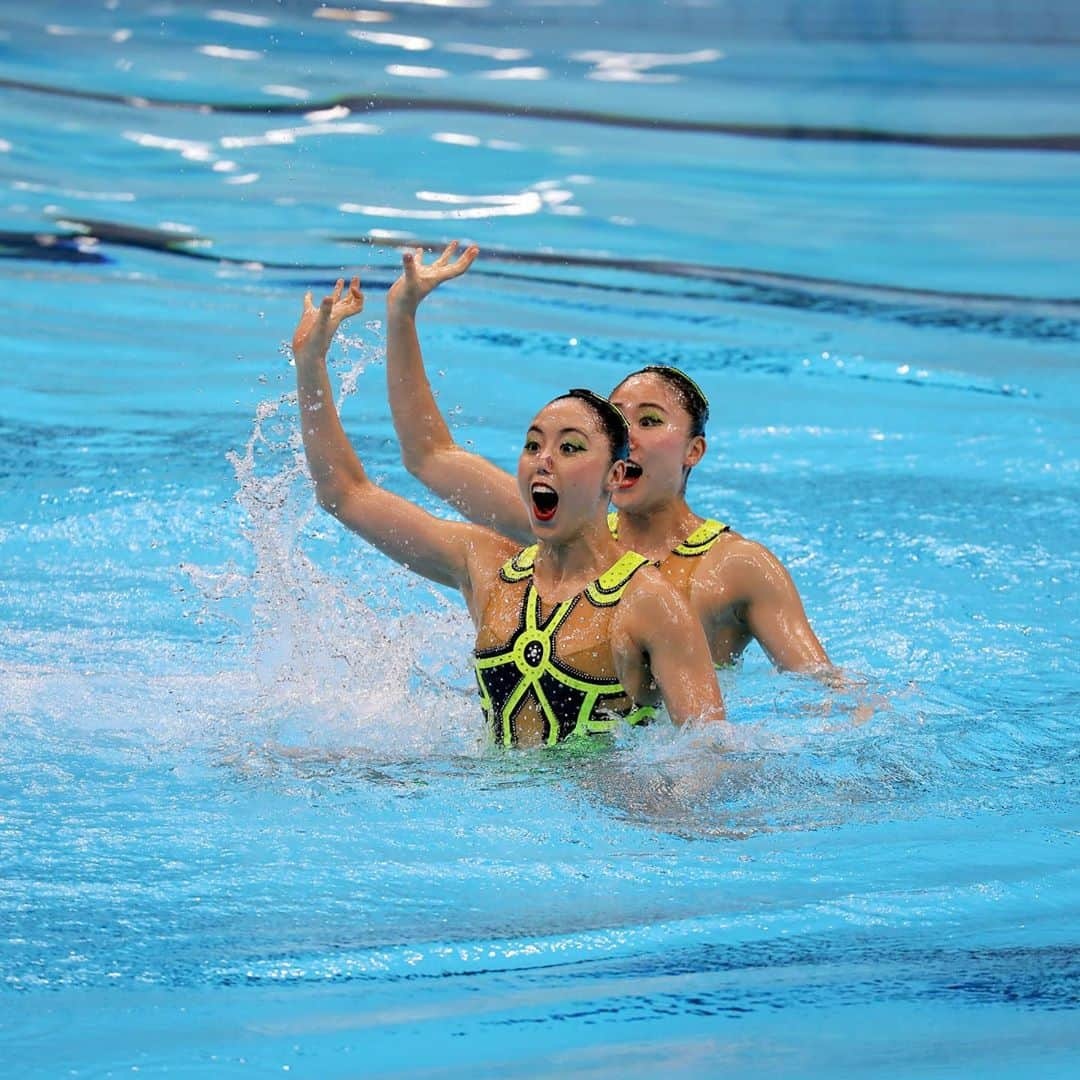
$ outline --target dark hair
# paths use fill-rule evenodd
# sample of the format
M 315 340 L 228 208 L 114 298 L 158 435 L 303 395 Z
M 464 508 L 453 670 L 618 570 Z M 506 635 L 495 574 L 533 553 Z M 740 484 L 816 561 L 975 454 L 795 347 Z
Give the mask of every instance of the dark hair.
M 681 404 L 691 418 L 691 436 L 704 436 L 705 428 L 709 418 L 709 402 L 704 392 L 692 378 L 678 368 L 664 365 L 649 365 L 628 375 L 619 383 L 620 387 L 629 379 L 637 375 L 654 374 L 662 377 L 676 393 Z
M 610 446 L 612 462 L 619 460 L 626 460 L 629 456 L 629 428 L 627 420 L 619 409 L 609 400 L 585 388 L 575 388 L 552 400 L 576 399 L 586 404 L 598 419 Z

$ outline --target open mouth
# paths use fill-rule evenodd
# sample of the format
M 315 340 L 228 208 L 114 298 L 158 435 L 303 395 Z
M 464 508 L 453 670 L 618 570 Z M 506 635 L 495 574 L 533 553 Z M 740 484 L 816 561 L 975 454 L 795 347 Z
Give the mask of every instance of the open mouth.
M 623 481 L 620 486 L 620 490 L 625 490 L 631 487 L 636 483 L 643 473 L 643 469 L 638 463 L 627 460 Z
M 551 488 L 545 485 L 534 485 L 531 490 L 531 494 L 534 515 L 538 521 L 550 521 L 555 515 L 559 499 L 558 494 Z

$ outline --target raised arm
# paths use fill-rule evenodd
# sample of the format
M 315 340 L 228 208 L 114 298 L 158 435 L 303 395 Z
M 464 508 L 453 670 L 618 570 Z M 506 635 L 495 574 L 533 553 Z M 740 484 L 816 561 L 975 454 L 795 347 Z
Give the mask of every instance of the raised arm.
M 362 310 L 364 300 L 355 277 L 344 296 L 344 281 L 339 279 L 333 292 L 316 309 L 309 292 L 305 297 L 303 313 L 293 339 L 302 438 L 309 468 L 320 505 L 387 555 L 429 579 L 461 589 L 472 604 L 472 571 L 476 554 L 495 562 L 513 544 L 477 526 L 443 521 L 372 483 L 343 429 L 333 397 L 326 366 L 326 356 L 339 323 Z
M 462 448 L 455 440 L 438 407 L 425 370 L 415 322 L 418 305 L 440 283 L 463 274 L 473 262 L 479 250 L 473 245 L 454 260 L 457 243 L 450 244 L 433 264 L 424 266 L 421 252 L 406 251 L 403 255 L 403 273 L 389 291 L 387 302 L 387 391 L 405 467 L 428 488 L 472 520 L 522 542 L 532 542 L 528 516 L 521 502 L 514 478 L 485 458 Z
M 639 580 L 632 595 L 626 598 L 630 601 L 627 630 L 636 647 L 647 658 L 652 678 L 660 692 L 669 715 L 675 724 L 681 725 L 689 721 L 718 722 L 725 720 L 725 708 L 703 628 L 683 596 L 658 577 Z

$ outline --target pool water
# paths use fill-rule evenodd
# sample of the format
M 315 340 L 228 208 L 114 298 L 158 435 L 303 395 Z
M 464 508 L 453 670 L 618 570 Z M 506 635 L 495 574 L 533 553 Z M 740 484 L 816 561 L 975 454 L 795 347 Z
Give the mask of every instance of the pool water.
M 5 331 L 0 431 L 0 1057 L 11 1076 L 234 1075 L 449 1077 L 505 1076 L 1050 1077 L 1071 1075 L 1080 1051 L 1077 662 L 1080 165 L 1080 21 L 1068 5 L 965 4 L 966 18 L 903 0 L 821 5 L 530 0 L 371 1 L 364 9 L 297 3 L 64 3 L 0 4 L 0 289 Z M 692 505 L 773 548 L 793 572 L 819 637 L 860 687 L 843 695 L 773 670 L 756 646 L 722 680 L 733 728 L 727 751 L 663 724 L 549 752 L 502 752 L 487 745 L 467 661 L 472 632 L 458 599 L 399 570 L 316 510 L 298 442 L 287 346 L 304 294 L 357 269 L 368 303 L 333 350 L 345 424 L 374 473 L 390 487 L 437 508 L 400 466 L 383 388 L 383 300 L 404 244 L 456 238 L 481 244 L 475 269 L 428 300 L 420 318 L 428 367 L 460 440 L 508 466 L 534 407 L 571 384 L 607 389 L 645 361 L 682 364 L 711 395 L 710 452 L 691 480 Z

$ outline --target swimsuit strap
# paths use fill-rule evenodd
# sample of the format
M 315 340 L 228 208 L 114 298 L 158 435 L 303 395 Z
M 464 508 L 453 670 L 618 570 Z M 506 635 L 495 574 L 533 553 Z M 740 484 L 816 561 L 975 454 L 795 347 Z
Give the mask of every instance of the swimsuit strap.
M 590 602 L 599 607 L 613 606 L 621 599 L 629 582 L 641 567 L 649 564 L 650 560 L 636 552 L 626 552 L 612 567 L 611 567 L 586 588 L 585 593 Z
M 500 570 L 500 576 L 506 583 L 515 583 L 532 576 L 534 568 L 538 545 L 534 544 L 521 550 L 503 565 Z
M 597 607 L 612 606 L 620 600 L 629 582 L 636 572 L 650 560 L 635 552 L 626 552 L 612 566 L 586 587 L 584 594 Z M 500 570 L 500 578 L 507 583 L 517 583 L 533 576 L 538 545 L 532 545 L 519 552 L 504 564 Z
M 714 519 L 708 519 L 672 550 L 674 554 L 686 557 L 694 557 L 702 555 L 710 549 L 723 533 L 730 531 L 729 526 Z
M 674 554 L 686 557 L 697 557 L 708 551 L 722 534 L 730 530 L 730 526 L 711 518 L 705 521 L 672 550 Z M 609 530 L 616 539 L 618 538 L 618 511 L 610 511 L 607 518 Z

